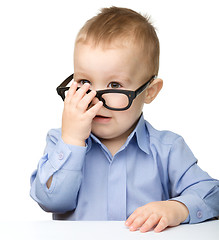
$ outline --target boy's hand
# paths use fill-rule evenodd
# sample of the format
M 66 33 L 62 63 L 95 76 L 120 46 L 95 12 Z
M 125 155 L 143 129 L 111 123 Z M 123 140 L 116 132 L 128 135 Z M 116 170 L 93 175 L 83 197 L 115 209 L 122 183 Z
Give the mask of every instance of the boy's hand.
M 189 212 L 186 206 L 183 204 L 177 201 L 173 201 L 169 200 L 171 201 L 164 201 L 152 202 L 136 209 L 129 217 L 124 224 L 129 227 L 130 231 L 134 231 L 138 229 L 139 227 L 141 232 L 146 232 L 150 230 L 156 225 L 155 229 L 153 230 L 156 232 L 160 232 L 169 226 L 176 226 L 180 224 L 181 222 L 185 221 L 188 216 Z
M 100 100 L 90 108 L 88 109 L 89 105 L 95 96 L 97 92 L 92 91 L 87 94 L 86 93 L 90 85 L 86 82 L 77 92 L 77 83 L 73 82 L 68 92 L 64 102 L 64 108 L 62 118 L 62 138 L 65 143 L 74 145 L 85 146 L 85 140 L 89 137 L 91 130 L 91 124 L 93 119 L 102 106 L 103 104 Z

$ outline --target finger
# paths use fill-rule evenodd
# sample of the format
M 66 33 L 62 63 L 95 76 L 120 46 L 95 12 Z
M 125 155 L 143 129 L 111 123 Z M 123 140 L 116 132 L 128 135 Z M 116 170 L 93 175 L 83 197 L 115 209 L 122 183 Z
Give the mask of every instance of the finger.
M 125 224 L 126 226 L 130 226 L 136 218 L 138 216 L 137 211 L 139 209 L 136 209 L 129 217 L 126 221 Z
M 89 109 L 88 109 L 86 113 L 88 117 L 92 118 L 93 119 L 96 115 L 99 110 L 100 110 L 103 105 L 103 102 L 102 101 L 98 101 L 96 104 Z
M 70 88 L 67 95 L 68 95 L 66 102 L 70 103 L 71 105 L 73 104 L 77 105 L 78 103 L 81 99 L 86 93 L 88 90 L 90 86 L 90 84 L 86 83 L 80 88 L 77 91 L 77 85 L 79 84 L 75 83 L 72 87 L 72 89 L 70 86 Z
M 77 89 L 77 82 L 73 82 L 70 87 L 65 98 L 65 102 L 69 102 L 72 97 L 75 93 Z
M 160 218 L 157 214 L 152 214 L 145 222 L 140 229 L 141 232 L 146 232 L 150 230 L 159 222 Z
M 93 91 L 93 90 L 87 94 L 85 94 L 83 98 L 81 100 L 78 105 L 79 108 L 86 110 L 88 107 L 88 106 L 92 101 L 96 95 L 96 91 Z
M 155 229 L 153 230 L 156 232 L 161 232 L 162 231 L 169 226 L 168 219 L 166 217 L 162 217 L 159 222 Z
M 131 232 L 132 231 L 135 231 L 142 226 L 147 219 L 144 215 L 141 215 L 136 218 L 135 219 L 129 228 Z
M 130 227 L 132 225 L 136 218 L 138 218 L 140 216 L 144 216 L 144 220 L 146 220 L 148 218 L 149 214 L 149 212 L 145 210 L 145 208 L 140 207 L 138 208 L 131 214 L 127 220 L 126 219 L 125 225 Z
M 86 94 L 86 93 L 89 89 L 90 88 L 90 84 L 88 83 L 84 83 L 86 84 L 82 84 L 84 85 L 78 89 L 74 95 L 74 102 L 78 103 Z

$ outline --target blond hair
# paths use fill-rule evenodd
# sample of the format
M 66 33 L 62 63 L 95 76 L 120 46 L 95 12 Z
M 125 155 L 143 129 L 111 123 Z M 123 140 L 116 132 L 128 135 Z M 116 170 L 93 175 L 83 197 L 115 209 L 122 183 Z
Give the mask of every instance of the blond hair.
M 86 22 L 84 26 L 80 30 L 76 39 L 76 44 L 79 42 L 88 43 L 92 43 L 95 47 L 99 45 L 106 46 L 120 40 L 121 45 L 125 42 L 131 43 L 140 48 L 147 65 L 147 67 L 151 75 L 157 75 L 159 67 L 159 41 L 156 32 L 154 28 L 150 22 L 149 17 L 144 16 L 130 9 L 114 7 L 108 8 L 102 8 L 100 13 L 92 18 Z

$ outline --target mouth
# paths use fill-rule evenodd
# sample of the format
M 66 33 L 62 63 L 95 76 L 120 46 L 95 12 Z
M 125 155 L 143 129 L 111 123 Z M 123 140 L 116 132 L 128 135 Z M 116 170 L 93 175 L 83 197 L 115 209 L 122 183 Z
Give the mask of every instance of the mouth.
M 111 117 L 104 116 L 100 115 L 96 115 L 93 120 L 96 122 L 103 123 L 108 123 L 111 119 Z

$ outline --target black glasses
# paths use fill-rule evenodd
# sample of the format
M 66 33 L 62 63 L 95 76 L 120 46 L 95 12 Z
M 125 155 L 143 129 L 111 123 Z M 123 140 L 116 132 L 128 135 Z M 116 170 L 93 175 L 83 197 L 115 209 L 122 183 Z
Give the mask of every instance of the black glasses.
M 136 90 L 135 91 L 119 89 L 110 89 L 100 90 L 96 91 L 96 96 L 99 100 L 103 102 L 103 106 L 108 109 L 116 111 L 120 111 L 127 110 L 131 105 L 133 101 L 139 94 L 143 92 L 156 77 L 154 74 L 150 79 Z M 74 73 L 67 78 L 56 88 L 58 95 L 60 95 L 63 100 L 64 101 L 66 94 L 70 87 L 66 87 L 71 80 L 73 79 L 74 75 Z M 86 92 L 88 93 L 91 91 L 90 89 Z M 79 86 L 77 90 L 80 88 Z

